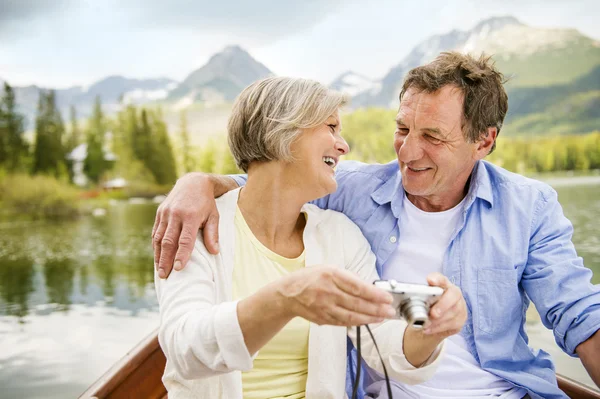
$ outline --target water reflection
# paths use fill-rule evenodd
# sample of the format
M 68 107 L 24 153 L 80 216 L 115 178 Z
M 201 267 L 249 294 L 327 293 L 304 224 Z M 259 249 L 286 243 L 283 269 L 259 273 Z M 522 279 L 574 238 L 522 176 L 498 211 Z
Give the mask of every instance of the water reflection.
M 55 260 L 50 260 L 43 266 L 45 281 L 46 291 L 48 298 L 47 302 L 58 305 L 54 308 L 58 311 L 67 311 L 71 303 L 71 296 L 73 292 L 75 269 L 74 262 L 70 259 L 57 259 Z
M 57 222 L 19 220 L 0 220 L 0 387 L 0 398 L 55 398 L 76 397 L 126 352 L 158 325 L 157 305 L 153 287 L 152 252 L 149 237 L 156 207 L 152 204 L 132 205 L 125 203 L 117 203 L 110 206 L 104 218 L 85 217 L 75 221 Z
M 33 266 L 33 261 L 28 258 L 16 258 L 4 256 L 6 257 L 0 257 L 0 294 L 5 305 L 2 310 L 2 313 L 12 316 L 16 316 L 21 323 L 24 316 L 28 315 L 28 301 L 30 294 L 34 291 L 33 282 L 34 271 Z

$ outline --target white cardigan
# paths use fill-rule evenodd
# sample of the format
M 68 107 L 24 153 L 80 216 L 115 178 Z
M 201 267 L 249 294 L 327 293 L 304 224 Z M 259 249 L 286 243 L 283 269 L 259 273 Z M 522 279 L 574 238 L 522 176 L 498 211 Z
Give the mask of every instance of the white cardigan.
M 237 301 L 232 301 L 232 278 L 235 242 L 234 217 L 240 189 L 225 194 L 216 201 L 220 216 L 220 254 L 212 255 L 207 251 L 199 233 L 190 262 L 181 272 L 173 271 L 166 281 L 155 276 L 156 290 L 159 302 L 161 319 L 159 341 L 167 359 L 163 380 L 171 398 L 242 398 L 242 383 L 241 372 L 252 369 L 254 356 L 246 348 L 237 317 Z M 308 216 L 303 236 L 306 254 L 306 267 L 323 264 L 338 265 L 356 273 L 364 280 L 371 282 L 378 278 L 375 268 L 375 258 L 368 243 L 357 226 L 341 213 L 321 209 L 312 205 L 304 205 L 303 210 Z M 308 372 L 306 391 L 306 398 L 345 398 L 347 333 L 355 343 L 355 329 L 336 326 L 319 326 L 310 322 Z M 390 377 L 409 384 L 417 384 L 430 378 L 438 367 L 441 344 L 425 365 L 417 369 L 408 363 L 402 351 L 403 336 L 406 322 L 394 319 L 372 327 Z M 361 339 L 363 357 L 369 366 L 383 373 L 381 363 L 367 331 Z

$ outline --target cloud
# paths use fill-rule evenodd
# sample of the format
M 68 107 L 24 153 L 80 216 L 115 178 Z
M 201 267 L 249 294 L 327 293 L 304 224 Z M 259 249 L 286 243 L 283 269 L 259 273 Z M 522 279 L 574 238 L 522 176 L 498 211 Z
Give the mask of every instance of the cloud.
M 270 41 L 276 40 L 286 36 L 292 35 L 315 26 L 329 15 L 338 11 L 347 3 L 341 0 L 294 0 L 290 1 L 272 0 L 237 1 L 233 0 L 196 0 L 175 0 L 167 2 L 159 0 L 134 0 L 123 4 L 131 10 L 131 14 L 134 18 L 134 24 L 146 27 L 172 29 L 185 29 L 203 33 L 226 32 L 232 36 L 243 35 Z
M 50 17 L 56 13 L 71 7 L 78 3 L 74 0 L 55 0 L 47 1 L 25 0 L 0 0 L 0 34 L 4 33 L 11 32 L 17 28 L 27 25 L 37 20 L 42 17 Z
M 28 33 L 40 23 L 50 28 L 54 26 L 63 31 L 73 30 L 72 34 L 77 34 L 80 26 L 85 25 L 127 31 L 162 30 L 171 31 L 180 29 L 198 33 L 210 33 L 224 34 L 233 37 L 242 35 L 247 38 L 256 39 L 262 43 L 274 41 L 310 28 L 337 11 L 348 3 L 341 0 L 256 0 L 252 1 L 234 0 L 174 0 L 170 1 L 158 0 L 104 0 L 100 2 L 88 0 L 0 0 L 0 37 L 17 40 L 29 37 Z

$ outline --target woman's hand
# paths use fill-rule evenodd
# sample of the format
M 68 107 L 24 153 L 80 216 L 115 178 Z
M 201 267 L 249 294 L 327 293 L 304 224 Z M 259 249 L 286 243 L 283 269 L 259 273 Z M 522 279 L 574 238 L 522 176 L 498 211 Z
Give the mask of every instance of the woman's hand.
M 249 353 L 253 354 L 261 348 L 294 317 L 300 317 L 319 325 L 353 326 L 380 322 L 385 318 L 391 317 L 396 313 L 391 306 L 392 295 L 360 279 L 351 272 L 332 266 L 313 266 L 294 272 L 263 287 L 252 295 L 239 301 L 237 307 L 238 320 Z
M 330 266 L 307 267 L 300 271 L 290 274 L 278 288 L 278 292 L 285 305 L 295 316 L 299 316 L 320 325 L 354 326 L 380 322 L 395 315 L 395 310 L 391 307 L 392 295 L 362 280 L 356 275 L 341 268 Z

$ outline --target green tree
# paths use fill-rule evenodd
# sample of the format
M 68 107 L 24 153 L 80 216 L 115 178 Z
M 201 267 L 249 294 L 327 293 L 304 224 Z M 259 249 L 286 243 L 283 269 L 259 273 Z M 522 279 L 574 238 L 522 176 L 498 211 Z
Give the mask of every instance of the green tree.
M 167 184 L 171 184 L 175 182 L 177 178 L 176 164 L 168 134 L 166 125 L 163 120 L 161 110 L 159 109 L 152 113 L 151 140 L 151 152 L 149 158 L 152 161 L 147 166 L 152 171 L 157 183 L 162 185 Z
M 134 152 L 133 143 L 134 139 L 138 137 L 138 131 L 140 124 L 138 120 L 138 111 L 132 104 L 123 109 L 118 113 L 114 124 L 113 133 L 113 151 L 117 157 L 113 170 L 115 175 L 124 178 L 130 182 L 150 182 L 154 179 L 150 172 L 145 166 L 142 161 L 138 159 Z
M 17 110 L 15 95 L 14 91 L 10 85 L 4 82 L 4 93 L 0 101 L 0 166 L 4 166 L 7 170 L 13 172 L 24 168 L 25 160 L 28 150 L 28 146 L 23 136 L 24 130 L 24 117 Z
M 87 155 L 84 164 L 84 172 L 90 180 L 96 183 L 100 180 L 105 171 L 109 169 L 110 164 L 105 158 L 104 146 L 105 142 L 106 124 L 102 109 L 100 98 L 96 97 L 94 108 L 88 124 L 87 139 Z
M 185 110 L 182 110 L 180 114 L 180 133 L 181 149 L 180 153 L 182 158 L 182 163 L 183 173 L 188 173 L 195 170 L 195 162 L 192 156 L 192 148 L 190 142 L 189 132 L 188 131 L 187 114 Z
M 135 156 L 139 160 L 147 167 L 152 163 L 152 150 L 151 129 L 147 109 L 142 109 L 140 116 L 140 120 L 132 134 L 132 148 Z
M 77 112 L 75 106 L 71 105 L 70 108 L 70 130 L 68 138 L 65 147 L 67 152 L 71 151 L 80 144 L 82 140 L 81 137 L 81 132 L 78 124 L 77 117 Z
M 33 156 L 33 173 L 41 173 L 53 175 L 58 178 L 67 175 L 67 168 L 65 164 L 65 151 L 63 146 L 64 126 L 60 112 L 56 105 L 55 93 L 52 90 L 48 92 L 40 91 L 36 121 L 35 134 L 35 144 Z
M 210 140 L 202 147 L 200 153 L 199 152 L 198 170 L 204 172 L 208 173 L 212 173 L 216 172 L 216 165 L 217 147 L 213 140 Z

